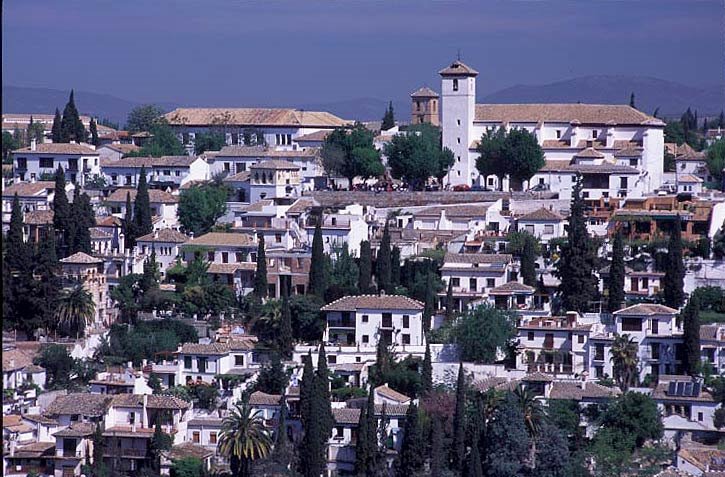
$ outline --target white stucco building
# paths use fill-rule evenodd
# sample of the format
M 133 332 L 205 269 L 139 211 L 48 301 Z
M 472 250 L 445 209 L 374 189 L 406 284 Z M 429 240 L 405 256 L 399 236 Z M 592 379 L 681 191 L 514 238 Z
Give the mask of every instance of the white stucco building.
M 13 177 L 15 181 L 37 181 L 44 177 L 50 178 L 55 172 L 59 165 L 65 172 L 66 181 L 84 186 L 89 179 L 101 175 L 99 153 L 91 146 L 85 144 L 67 143 L 45 143 L 37 144 L 33 140 L 30 146 L 13 151 Z
M 570 164 L 624 166 L 636 171 L 635 177 L 642 181 L 642 192 L 651 192 L 662 184 L 664 157 L 664 122 L 630 107 L 622 105 L 572 104 L 476 104 L 476 78 L 479 72 L 459 61 L 454 61 L 451 65 L 441 70 L 441 100 L 443 144 L 454 152 L 454 163 L 444 182 L 450 185 L 462 184 L 496 186 L 496 178 L 480 178 L 475 163 L 478 156 L 476 148 L 485 130 L 503 127 L 507 129 L 521 128 L 533 133 L 545 154 L 546 161 L 562 161 Z M 597 157 L 577 157 L 590 148 L 584 155 Z

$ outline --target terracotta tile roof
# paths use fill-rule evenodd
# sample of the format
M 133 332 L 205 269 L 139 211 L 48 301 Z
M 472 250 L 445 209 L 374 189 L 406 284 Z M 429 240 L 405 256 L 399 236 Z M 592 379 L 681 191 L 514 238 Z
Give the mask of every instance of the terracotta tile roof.
M 36 148 L 33 152 L 30 147 L 21 148 L 13 151 L 14 154 L 22 153 L 39 154 L 73 155 L 91 156 L 100 154 L 95 150 L 88 146 L 80 144 L 64 143 L 41 143 L 36 145 Z
M 212 427 L 216 427 L 221 428 L 223 422 L 223 418 L 213 417 L 199 417 L 192 419 L 188 422 L 187 426 Z
M 18 414 L 11 414 L 9 415 L 3 415 L 2 422 L 3 430 L 20 433 L 29 432 L 33 430 L 30 426 L 23 422 L 22 416 Z
M 614 140 L 613 145 L 615 149 L 640 148 L 642 148 L 642 140 Z
M 253 350 L 256 346 L 257 341 L 258 341 L 256 336 L 247 336 L 247 337 L 236 339 L 229 341 L 229 346 L 230 350 L 235 351 L 246 351 Z
M 313 207 L 320 205 L 314 198 L 299 198 L 287 209 L 286 214 L 300 214 L 307 211 Z
M 569 141 L 557 140 L 544 140 L 542 143 L 542 148 L 561 149 L 567 149 L 572 147 Z
M 112 401 L 112 405 L 116 407 L 143 407 L 143 395 L 127 394 L 118 394 L 113 396 Z
M 481 380 L 477 381 L 472 384 L 477 389 L 484 392 L 490 389 L 496 389 L 509 388 L 510 381 L 506 378 L 502 377 L 491 377 Z
M 580 124 L 591 124 L 604 125 L 611 121 L 621 125 L 643 125 L 647 123 L 665 126 L 661 121 L 626 105 L 572 104 L 477 104 L 475 110 L 475 120 L 493 122 L 522 122 L 537 123 L 541 121 L 548 122 L 570 123 L 577 120 Z
M 576 154 L 575 153 L 575 157 L 584 158 L 603 158 L 605 154 L 603 154 L 592 147 L 586 147 L 586 148 Z
M 207 269 L 207 273 L 216 274 L 232 275 L 241 270 L 256 270 L 256 263 L 248 262 L 250 263 L 223 264 L 225 263 L 211 263 Z
M 113 235 L 109 233 L 100 228 L 96 227 L 93 227 L 89 229 L 91 239 L 98 239 L 96 240 L 105 239 L 111 239 Z
M 400 295 L 358 295 L 356 296 L 349 296 L 343 297 L 332 302 L 321 308 L 322 311 L 355 311 L 359 309 L 393 309 L 414 310 L 421 311 L 424 307 L 423 303 L 408 297 Z
M 519 293 L 532 294 L 535 292 L 535 288 L 530 286 L 525 285 L 518 282 L 512 281 L 494 288 L 489 291 L 489 295 L 509 295 L 515 293 Z
M 64 258 L 60 260 L 61 263 L 76 264 L 89 264 L 102 263 L 102 260 L 89 255 L 82 252 L 78 252 L 68 257 Z
M 279 406 L 281 399 L 281 395 L 268 394 L 260 391 L 256 391 L 249 396 L 249 404 L 259 406 Z
M 55 183 L 52 181 L 39 181 L 35 182 L 19 182 L 3 188 L 2 197 L 12 197 L 17 193 L 19 197 L 45 196 L 49 191 L 52 192 L 55 188 Z
M 148 395 L 147 400 L 147 408 L 152 409 L 170 409 L 174 410 L 187 409 L 190 407 L 190 403 L 174 396 L 160 395 Z
M 189 442 L 185 442 L 174 446 L 169 450 L 163 452 L 166 457 L 172 461 L 190 457 L 202 460 L 204 460 L 214 455 L 214 451 L 205 448 L 200 445 Z
M 58 415 L 70 415 L 79 414 L 92 417 L 104 415 L 110 405 L 113 398 L 110 396 L 101 394 L 79 393 L 75 393 L 62 396 L 58 396 L 47 408 L 46 413 L 51 416 Z
M 464 63 L 459 60 L 455 60 L 450 65 L 439 71 L 439 75 L 453 75 L 474 76 L 478 75 L 478 72 Z
M 105 217 L 96 217 L 96 222 L 97 226 L 108 227 L 119 227 L 123 224 L 120 218 L 113 216 L 107 216 Z
M 411 94 L 412 99 L 413 98 L 419 97 L 426 98 L 438 98 L 439 94 L 426 86 L 420 88 Z
M 55 442 L 36 442 L 26 445 L 16 447 L 14 458 L 37 458 L 45 456 L 50 457 L 54 456 L 55 452 Z
M 250 176 L 250 171 L 245 171 L 234 174 L 226 176 L 223 180 L 223 182 L 245 182 L 249 180 Z
M 136 239 L 137 242 L 157 242 L 180 243 L 184 243 L 190 240 L 188 236 L 174 229 L 165 228 L 143 236 Z
M 149 198 L 151 204 L 159 203 L 168 204 L 173 203 L 177 203 L 179 200 L 178 196 L 175 196 L 165 191 L 157 189 L 149 189 Z M 107 202 L 114 203 L 121 203 L 125 204 L 127 194 L 130 194 L 131 203 L 134 203 L 137 191 L 135 188 L 120 188 L 113 191 L 106 200 Z
M 409 407 L 408 404 L 389 404 L 375 404 L 375 415 L 379 417 L 382 415 L 383 407 L 385 407 L 386 416 L 389 417 L 393 416 L 400 417 L 405 416 Z
M 604 163 L 595 165 L 593 164 L 572 164 L 567 161 L 552 160 L 554 161 L 547 161 L 545 165 L 541 168 L 539 172 L 545 172 L 549 171 L 554 172 L 578 172 L 592 174 L 600 173 L 603 174 L 639 174 L 639 171 L 634 167 Z
M 526 375 L 520 380 L 528 382 L 552 382 L 554 379 L 549 375 L 539 372 L 534 372 Z
M 211 232 L 190 240 L 185 243 L 186 246 L 216 246 L 239 247 L 248 247 L 257 245 L 254 239 L 250 234 L 236 233 Z
M 363 370 L 367 363 L 342 363 L 338 364 L 331 364 L 330 367 L 333 371 L 352 372 L 359 372 Z
M 662 314 L 677 314 L 678 310 L 659 304 L 637 304 L 614 312 L 615 315 L 630 316 L 636 315 L 641 316 L 646 316 Z
M 24 221 L 26 225 L 47 225 L 53 223 L 54 212 L 51 210 L 36 210 L 24 213 Z
M 678 176 L 677 179 L 678 182 L 687 183 L 702 183 L 703 181 L 702 179 L 696 176 L 689 174 L 683 174 L 685 175 Z
M 298 170 L 301 168 L 291 162 L 283 160 L 267 160 L 250 166 L 250 169 L 271 169 L 294 170 Z
M 307 111 L 291 109 L 251 108 L 178 108 L 164 115 L 172 126 L 181 125 L 188 125 L 209 126 L 223 124 L 230 126 L 279 126 L 306 127 L 338 127 L 346 125 L 348 122 L 327 112 Z
M 197 156 L 182 155 L 180 156 L 146 157 L 129 157 L 123 158 L 113 161 L 104 161 L 102 167 L 106 169 L 113 168 L 139 168 L 144 167 L 148 168 L 171 167 L 188 167 L 199 158 Z
M 680 459 L 684 459 L 702 472 L 701 474 L 696 474 L 704 477 L 722 477 L 725 473 L 723 466 L 723 461 L 725 458 L 725 451 L 713 446 L 693 446 L 680 449 L 678 456 Z
M 296 142 L 320 142 L 324 141 L 326 137 L 330 134 L 330 130 L 321 130 L 315 132 L 299 136 L 293 140 Z
M 35 422 L 48 425 L 58 425 L 58 420 L 50 418 L 46 416 L 37 414 L 26 414 L 22 415 L 23 419 L 28 420 L 32 422 Z
M 511 254 L 470 254 L 446 253 L 444 260 L 444 263 L 456 263 L 473 264 L 477 263 L 481 264 L 498 263 L 510 263 L 513 258 Z
M 551 388 L 550 399 L 569 399 L 579 401 L 585 399 L 605 399 L 615 397 L 622 393 L 616 388 L 609 388 L 593 382 L 586 382 L 584 390 L 580 381 L 554 381 Z
M 182 345 L 181 354 L 217 355 L 227 354 L 230 349 L 229 343 L 222 343 L 216 342 L 214 343 L 205 344 L 195 343 L 185 343 Z
M 108 148 L 114 150 L 123 154 L 129 154 L 127 153 L 135 152 L 141 149 L 140 147 L 134 144 L 106 144 L 99 147 L 98 149 L 104 148 Z M 112 163 L 107 163 L 110 164 Z
M 561 216 L 555 212 L 551 211 L 544 207 L 519 217 L 518 221 L 554 221 L 558 222 L 564 219 Z
M 725 330 L 725 325 L 701 325 L 699 330 L 700 340 L 705 341 L 712 341 L 719 340 L 718 334 L 721 329 Z M 725 334 L 722 335 L 725 337 Z
M 379 386 L 374 389 L 374 392 L 378 394 L 387 399 L 391 400 L 396 401 L 401 404 L 407 403 L 411 401 L 411 398 L 391 388 L 386 384 L 385 385 Z
M 84 437 L 92 435 L 95 431 L 95 426 L 93 423 L 81 422 L 71 423 L 71 426 L 67 428 L 57 432 L 52 435 L 55 437 Z
M 628 147 L 619 150 L 614 153 L 614 157 L 642 157 L 642 149 L 638 147 Z
M 352 408 L 333 408 L 332 410 L 334 419 L 336 424 L 349 425 L 357 425 L 359 421 L 360 415 L 361 410 Z
M 32 374 L 41 373 L 46 371 L 46 369 L 41 366 L 33 364 L 30 365 L 25 367 L 21 370 L 25 373 L 29 373 Z
M 444 210 L 446 217 L 485 217 L 487 211 L 489 207 L 488 205 L 476 205 L 466 204 L 464 205 L 453 205 L 429 207 L 422 210 L 417 211 L 412 214 L 416 217 L 439 217 Z

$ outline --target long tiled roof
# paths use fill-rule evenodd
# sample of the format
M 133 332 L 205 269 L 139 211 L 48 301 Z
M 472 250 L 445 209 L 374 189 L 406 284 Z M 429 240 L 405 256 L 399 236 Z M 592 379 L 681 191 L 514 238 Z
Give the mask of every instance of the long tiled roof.
M 104 415 L 114 397 L 101 394 L 79 393 L 75 393 L 57 397 L 47 408 L 46 414 L 51 415 L 69 415 L 80 414 L 86 416 L 100 416 Z
M 200 445 L 189 442 L 185 442 L 174 446 L 169 450 L 164 452 L 165 456 L 172 461 L 190 457 L 202 460 L 206 459 L 214 454 L 214 451 L 207 449 Z
M 535 292 L 535 288 L 518 282 L 512 281 L 494 288 L 489 291 L 489 294 L 494 295 L 508 295 L 514 293 L 523 293 L 532 294 Z
M 52 435 L 55 437 L 83 437 L 91 435 L 95 432 L 95 425 L 91 423 L 83 422 L 78 422 L 70 424 L 72 425 L 67 428 L 57 432 Z
M 144 167 L 148 168 L 157 167 L 187 167 L 199 158 L 195 156 L 181 155 L 179 156 L 145 157 L 129 157 L 123 158 L 113 161 L 104 161 L 102 165 L 105 168 L 139 168 Z
M 467 264 L 484 263 L 508 263 L 512 261 L 512 254 L 472 254 L 446 253 L 444 260 L 444 263 L 463 263 Z
M 596 150 L 595 148 L 591 147 L 586 147 L 586 148 L 576 154 L 575 153 L 575 157 L 582 158 L 603 158 L 604 154 Z
M 229 343 L 223 343 L 215 342 L 207 344 L 195 343 L 183 343 L 181 351 L 182 354 L 199 354 L 216 355 L 225 354 L 229 351 L 230 347 Z
M 388 399 L 396 401 L 400 404 L 410 402 L 411 398 L 391 388 L 387 385 L 382 385 L 375 388 L 375 392 Z
M 291 162 L 283 160 L 267 160 L 250 166 L 250 169 L 265 169 L 294 170 L 298 170 L 301 168 Z
M 642 149 L 638 147 L 626 147 L 615 152 L 613 157 L 642 157 Z
M 39 144 L 36 144 L 36 149 L 31 151 L 31 147 L 25 147 L 13 151 L 13 153 L 49 154 L 66 155 L 98 155 L 98 152 L 92 148 L 81 144 L 63 143 L 43 143 Z
M 618 311 L 613 312 L 616 315 L 622 315 L 626 316 L 635 315 L 645 315 L 672 314 L 676 314 L 678 310 L 659 304 L 637 304 Z
M 568 161 L 556 160 L 546 161 L 546 162 L 539 172 L 561 172 L 578 172 L 592 174 L 639 174 L 639 171 L 635 168 L 630 166 L 602 163 L 604 164 L 572 164 Z
M 165 228 L 140 237 L 135 240 L 138 242 L 159 242 L 180 243 L 184 243 L 189 240 L 188 236 L 180 232 L 173 229 Z
M 159 395 L 148 395 L 147 400 L 147 408 L 154 409 L 170 409 L 174 410 L 181 409 L 188 409 L 191 405 L 186 401 L 175 396 Z
M 99 147 L 98 149 L 104 148 L 108 148 L 114 150 L 123 154 L 128 154 L 128 153 L 137 151 L 141 149 L 140 147 L 134 144 L 127 144 L 106 144 Z
M 543 207 L 522 216 L 517 220 L 522 221 L 560 221 L 564 219 L 558 214 Z
M 135 201 L 137 190 L 134 188 L 119 188 L 112 192 L 106 200 L 107 202 L 124 203 L 125 205 L 127 194 L 130 194 L 130 199 L 132 203 Z M 149 189 L 149 197 L 150 203 L 162 203 L 166 204 L 171 203 L 178 203 L 179 198 L 165 191 L 157 189 Z
M 3 188 L 2 195 L 5 197 L 12 197 L 17 193 L 19 197 L 31 197 L 46 193 L 49 190 L 54 190 L 56 184 L 52 181 L 39 181 L 35 182 L 19 182 Z
M 285 150 L 278 150 L 264 146 L 229 145 L 222 148 L 218 153 L 215 158 L 226 157 L 249 157 L 253 158 L 264 157 L 291 158 L 312 157 L 317 155 L 317 150 L 313 149 Z M 322 133 L 329 134 L 329 131 L 320 131 L 312 134 L 320 134 Z M 300 138 L 305 138 L 313 135 L 311 134 Z
M 268 394 L 260 391 L 256 391 L 249 396 L 249 405 L 266 406 L 278 406 L 280 403 L 281 395 Z
M 292 109 L 252 108 L 177 108 L 164 116 L 172 126 L 179 125 L 190 125 L 209 126 L 222 124 L 232 126 L 282 126 L 305 127 L 338 127 L 346 125 L 348 122 L 327 112 L 307 111 Z
M 29 211 L 24 214 L 24 223 L 27 225 L 47 225 L 53 223 L 54 212 L 51 210 L 36 210 L 34 211 Z
M 466 204 L 464 205 L 458 205 L 438 206 L 428 207 L 422 210 L 414 212 L 414 217 L 439 217 L 444 210 L 446 217 L 485 217 L 487 211 L 489 207 L 488 205 L 478 205 Z
M 577 121 L 581 124 L 611 125 L 613 123 L 623 125 L 642 125 L 646 124 L 659 125 L 665 125 L 661 121 L 626 105 L 576 104 L 477 104 L 475 110 L 475 120 L 491 122 L 526 122 L 530 123 L 549 122 L 568 123 Z
M 91 264 L 100 263 L 103 261 L 94 257 L 83 252 L 78 252 L 68 257 L 64 258 L 60 260 L 61 263 L 76 264 Z
M 32 364 L 33 360 L 31 355 L 23 351 L 16 349 L 11 349 L 9 350 L 3 350 L 2 355 L 2 368 L 3 372 L 10 372 L 15 370 L 22 369 Z
M 190 246 L 218 246 L 241 247 L 247 247 L 255 244 L 254 238 L 250 234 L 238 233 L 212 232 L 197 237 L 186 242 L 185 245 Z
M 603 399 L 615 397 L 621 393 L 618 388 L 611 388 L 592 382 L 587 382 L 582 390 L 582 384 L 577 381 L 554 381 L 552 385 L 550 396 L 551 399 L 569 399 L 578 401 L 584 399 Z
M 711 325 L 701 325 L 699 332 L 700 340 L 707 341 L 719 340 L 718 334 L 719 330 L 724 329 L 725 325 L 719 324 L 721 325 L 715 324 Z M 723 336 L 725 337 L 725 333 Z
M 340 424 L 357 425 L 359 421 L 360 415 L 361 410 L 352 408 L 333 408 L 332 410 L 334 419 L 336 424 Z
M 668 395 L 669 382 L 660 382 L 652 393 L 652 398 L 656 400 L 675 401 L 685 401 L 708 402 L 714 403 L 715 401 L 712 395 L 707 390 L 701 390 L 698 396 Z M 681 381 L 691 382 L 689 376 L 683 376 Z
M 30 444 L 22 446 L 18 446 L 15 451 L 14 458 L 27 458 L 52 457 L 55 452 L 55 442 L 35 442 Z
M 393 309 L 416 310 L 423 310 L 424 304 L 411 298 L 401 295 L 358 295 L 342 297 L 324 306 L 321 311 L 355 311 L 359 309 Z
M 321 130 L 315 132 L 299 136 L 293 140 L 296 142 L 320 142 L 324 141 L 326 137 L 330 134 L 330 130 Z

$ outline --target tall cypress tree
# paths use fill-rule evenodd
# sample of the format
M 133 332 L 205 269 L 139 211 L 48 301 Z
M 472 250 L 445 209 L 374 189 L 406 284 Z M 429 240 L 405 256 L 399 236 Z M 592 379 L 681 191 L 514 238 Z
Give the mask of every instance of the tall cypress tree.
M 699 316 L 700 310 L 700 301 L 697 293 L 693 293 L 691 296 L 687 305 L 683 311 L 683 324 L 684 332 L 683 336 L 684 346 L 684 363 L 685 372 L 692 376 L 699 374 L 700 370 L 700 358 L 701 354 L 700 337 L 700 320 Z
M 134 230 L 135 225 L 133 219 L 133 208 L 130 196 L 130 192 L 127 192 L 124 219 L 122 223 L 122 228 L 124 235 L 124 249 L 131 249 L 135 246 L 136 242 L 136 236 Z
M 321 227 L 323 218 L 321 213 L 317 219 L 312 243 L 311 262 L 309 276 L 309 284 L 308 286 L 309 292 L 319 297 L 323 297 L 326 289 L 326 280 L 324 268 L 325 261 L 323 240 Z
M 284 358 L 289 359 L 291 358 L 294 349 L 291 312 L 289 300 L 288 296 L 284 296 L 282 303 L 282 309 L 278 343 L 280 352 Z
M 471 431 L 471 450 L 467 460 L 468 460 L 468 477 L 484 477 L 479 443 L 480 433 L 480 416 L 476 414 L 474 417 L 473 429 Z
M 134 220 L 134 232 L 137 238 L 150 233 L 153 231 L 153 225 L 151 213 L 150 201 L 145 166 L 142 166 L 140 173 L 136 197 L 135 197 L 133 218 Z
M 464 470 L 465 458 L 465 434 L 466 425 L 465 421 L 466 391 L 466 387 L 464 370 L 462 362 L 459 365 L 456 393 L 456 399 L 453 423 L 453 430 L 452 467 L 460 471 Z
M 414 403 L 410 404 L 406 413 L 406 420 L 404 426 L 403 441 L 397 465 L 396 474 L 401 477 L 406 477 L 412 475 L 423 467 L 425 457 L 423 452 L 425 446 L 421 445 L 424 441 L 420 425 L 417 406 Z
M 363 406 L 361 410 L 358 421 L 358 437 L 355 449 L 356 453 L 355 470 L 356 475 L 361 476 L 365 476 L 370 465 L 371 455 L 371 444 L 368 440 L 369 433 L 367 429 L 368 425 L 367 406 Z
M 453 307 L 454 303 L 453 297 L 452 280 L 449 279 L 448 284 L 446 296 L 446 321 L 450 321 L 453 317 L 455 312 Z
M 331 406 L 329 378 L 330 375 L 325 350 L 324 343 L 321 343 L 318 356 L 318 364 L 316 373 L 318 385 L 318 390 L 316 394 L 316 398 L 320 408 L 319 415 L 325 444 L 331 435 L 334 424 L 334 419 Z
M 376 278 L 379 291 L 384 291 L 388 293 L 391 291 L 391 251 L 389 227 L 387 222 L 386 222 L 378 251 L 376 263 Z
M 58 143 L 62 142 L 62 118 L 59 110 L 56 108 L 53 122 L 51 132 L 51 138 L 53 143 Z
M 681 217 L 677 214 L 669 240 L 666 262 L 665 275 L 663 278 L 663 295 L 665 304 L 670 307 L 677 309 L 684 303 L 684 282 L 685 270 L 683 258 L 681 232 Z
M 562 246 L 560 259 L 557 263 L 557 275 L 560 280 L 559 290 L 565 310 L 582 312 L 587 311 L 590 303 L 596 299 L 598 292 L 598 279 L 594 274 L 597 259 L 595 246 L 588 234 L 584 212 L 585 204 L 582 195 L 583 184 L 581 175 L 578 175 L 572 191 L 572 197 L 567 240 Z
M 258 244 L 256 269 L 254 277 L 254 282 L 253 295 L 259 300 L 266 298 L 268 289 L 267 272 L 267 267 L 264 236 L 261 232 L 258 236 Z
M 608 310 L 612 313 L 620 309 L 625 299 L 624 287 L 625 281 L 625 271 L 624 254 L 622 233 L 618 230 L 615 235 L 613 243 L 612 262 L 610 267 L 608 289 Z
M 90 121 L 89 127 L 91 138 L 91 143 L 95 146 L 99 146 L 100 142 L 97 129 L 97 125 L 95 119 L 92 118 Z
M 370 292 L 371 286 L 372 262 L 372 256 L 370 242 L 368 241 L 362 241 L 360 247 L 359 279 L 358 281 L 360 293 L 365 294 Z
M 400 253 L 400 249 L 397 245 L 392 247 L 391 254 L 391 283 L 392 289 L 400 285 L 401 273 Z
M 445 463 L 444 440 L 444 436 L 441 419 L 436 413 L 432 417 L 431 430 L 430 461 L 431 477 L 442 477 Z
M 432 324 L 432 319 L 435 313 L 437 297 L 434 282 L 434 273 L 427 273 L 423 319 L 424 330 L 427 332 L 431 330 Z
M 7 252 L 5 259 L 10 270 L 17 271 L 27 271 L 31 264 L 31 253 L 29 245 L 25 243 L 23 230 L 24 226 L 24 221 L 23 214 L 18 195 L 16 192 L 12 201 L 10 222 L 5 244 Z
M 536 253 L 535 242 L 536 238 L 526 233 L 524 240 L 520 259 L 521 273 L 524 284 L 530 286 L 536 287 L 536 267 L 535 269 Z
M 635 96 L 634 92 L 631 92 L 629 105 L 633 108 L 636 108 L 635 103 Z
M 70 218 L 70 206 L 65 188 L 66 186 L 65 174 L 62 167 L 59 165 L 55 173 L 55 180 L 53 206 L 54 215 L 53 216 L 53 227 L 55 232 L 59 234 L 61 238 L 60 243 L 57 244 L 59 253 L 70 244 L 67 243 L 67 229 Z
M 379 454 L 378 425 L 378 421 L 375 414 L 374 391 L 373 387 L 371 386 L 368 394 L 366 414 L 367 419 L 366 432 L 366 439 L 368 447 L 368 451 L 369 455 L 368 460 L 368 466 L 365 473 L 369 476 L 375 475 L 379 460 Z
M 69 100 L 64 109 L 61 124 L 61 142 L 69 142 L 74 141 L 79 143 L 86 141 L 87 135 L 74 101 L 74 91 L 71 89 Z
M 78 252 L 82 252 L 88 254 L 92 254 L 92 246 L 90 234 L 90 229 L 95 226 L 95 212 L 91 204 L 90 198 L 86 193 L 78 194 L 79 187 L 74 195 L 74 201 L 71 208 L 72 218 L 71 222 L 73 227 L 72 236 L 69 253 L 72 254 Z
M 156 259 L 155 247 L 152 245 L 151 253 L 144 263 L 142 276 L 139 283 L 139 287 L 144 294 L 148 293 L 150 291 L 159 287 L 159 268 Z
M 309 424 L 309 420 L 312 416 L 312 401 L 315 391 L 315 376 L 311 353 L 312 352 L 308 352 L 308 355 L 303 358 L 304 362 L 302 380 L 300 386 L 300 413 L 302 424 L 306 430 Z
M 428 341 L 426 342 L 426 346 L 424 358 L 421 367 L 421 391 L 423 395 L 424 395 L 432 391 L 433 387 L 432 370 L 432 360 Z
M 56 323 L 54 319 L 58 298 L 62 289 L 62 282 L 60 276 L 60 266 L 56 252 L 55 232 L 51 229 L 47 231 L 47 236 L 39 241 L 37 257 L 35 259 L 35 274 L 39 276 L 38 287 L 38 297 L 40 298 L 42 311 L 41 315 L 45 318 L 43 326 L 47 329 L 55 329 Z
M 387 130 L 395 126 L 394 110 L 393 109 L 392 101 L 390 101 L 387 109 L 386 110 L 382 119 L 381 130 Z
M 29 123 L 26 130 L 26 137 L 27 145 L 30 146 L 31 140 L 35 138 L 34 121 L 32 114 L 30 117 Z

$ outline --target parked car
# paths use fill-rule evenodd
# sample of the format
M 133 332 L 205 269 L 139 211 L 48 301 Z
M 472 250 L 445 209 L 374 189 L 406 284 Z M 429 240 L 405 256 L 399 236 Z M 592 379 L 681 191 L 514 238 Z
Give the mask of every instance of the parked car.
M 537 184 L 529 189 L 529 191 L 536 192 L 548 191 L 549 189 L 549 185 L 545 183 L 539 183 L 541 184 Z
M 458 184 L 453 187 L 453 191 L 459 192 L 462 191 L 470 191 L 471 189 L 471 187 L 469 185 L 465 184 Z

